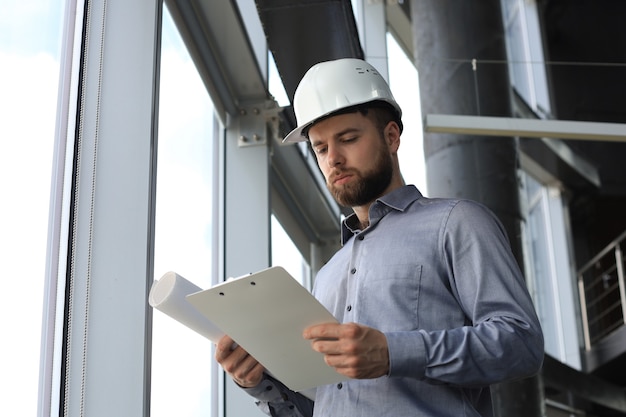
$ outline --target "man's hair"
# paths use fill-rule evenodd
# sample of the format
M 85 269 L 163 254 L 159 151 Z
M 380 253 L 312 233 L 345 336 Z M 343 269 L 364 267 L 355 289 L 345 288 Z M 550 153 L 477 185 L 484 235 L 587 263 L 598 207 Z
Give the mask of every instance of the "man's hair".
M 347 107 L 332 113 L 317 120 L 312 124 L 303 129 L 302 135 L 308 139 L 309 139 L 309 130 L 312 125 L 327 118 L 343 114 L 360 112 L 363 116 L 368 117 L 373 121 L 377 129 L 382 135 L 387 124 L 392 121 L 396 122 L 402 133 L 403 127 L 401 119 L 397 111 L 390 104 L 383 101 L 374 101 Z
M 385 102 L 375 101 L 362 106 L 364 108 L 360 108 L 357 110 L 367 117 L 371 117 L 371 118 L 382 137 L 385 128 L 389 122 L 393 121 L 397 123 L 402 131 L 402 123 L 395 109 Z

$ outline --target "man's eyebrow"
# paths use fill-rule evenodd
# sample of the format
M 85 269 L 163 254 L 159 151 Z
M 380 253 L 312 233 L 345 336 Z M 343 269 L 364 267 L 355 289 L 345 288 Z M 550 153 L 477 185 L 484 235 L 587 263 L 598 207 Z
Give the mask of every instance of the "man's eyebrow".
M 311 141 L 311 145 L 312 147 L 316 147 L 322 144 L 322 141 L 318 140 L 314 140 L 316 141 Z
M 333 134 L 333 138 L 338 138 L 344 135 L 360 131 L 360 129 L 355 127 L 349 127 Z M 324 141 L 322 140 L 313 140 L 312 139 L 311 144 L 312 147 L 316 147 L 324 143 Z
M 336 138 L 340 137 L 346 134 L 351 133 L 357 132 L 361 129 L 359 129 L 355 127 L 349 127 L 345 129 L 334 134 L 333 136 Z

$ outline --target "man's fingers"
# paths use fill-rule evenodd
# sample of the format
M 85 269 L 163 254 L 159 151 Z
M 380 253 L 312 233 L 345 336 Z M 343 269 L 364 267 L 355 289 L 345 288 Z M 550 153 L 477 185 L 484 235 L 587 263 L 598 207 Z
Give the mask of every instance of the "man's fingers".
M 253 368 L 256 363 L 256 361 L 242 349 L 238 349 L 230 355 L 227 361 L 222 364 L 223 369 L 230 374 L 241 376 L 246 374 Z
M 341 324 L 330 323 L 326 324 L 313 325 L 305 329 L 303 333 L 303 337 L 308 340 L 321 339 L 336 339 L 340 336 L 341 332 Z
M 326 355 L 332 355 L 343 354 L 344 350 L 341 343 L 337 340 L 323 339 L 315 339 L 311 341 L 311 345 L 312 349 L 318 352 L 323 353 Z
M 252 387 L 258 385 L 262 379 L 264 368 L 260 363 L 245 350 L 239 346 L 229 336 L 225 336 L 216 343 L 215 356 L 216 360 L 222 367 L 233 379 L 236 383 L 243 387 Z
M 351 378 L 374 378 L 387 374 L 389 367 L 388 348 L 385 335 L 379 331 L 369 327 L 352 323 L 345 324 L 317 325 L 305 329 L 303 336 L 311 340 L 312 349 L 323 354 L 326 364 L 332 367 L 338 372 Z
M 233 346 L 236 346 L 232 338 L 228 336 L 224 336 L 217 342 L 216 346 L 215 355 L 216 359 L 219 363 L 227 357 L 231 355 L 233 350 Z
M 252 387 L 258 385 L 262 378 L 264 367 L 251 356 L 247 355 L 231 372 L 227 371 L 238 385 L 245 387 Z

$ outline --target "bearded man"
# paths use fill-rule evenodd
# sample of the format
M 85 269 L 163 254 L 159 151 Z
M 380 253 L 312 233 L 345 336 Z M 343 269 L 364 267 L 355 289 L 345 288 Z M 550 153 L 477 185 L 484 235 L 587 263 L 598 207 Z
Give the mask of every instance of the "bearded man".
M 326 364 L 350 379 L 339 384 L 317 387 L 315 402 L 291 390 L 264 372 L 264 367 L 226 335 L 216 346 L 216 358 L 228 374 L 257 401 L 262 410 L 272 416 L 454 417 L 465 416 L 493 416 L 489 385 L 536 374 L 544 356 L 542 332 L 530 297 L 502 226 L 493 213 L 480 204 L 466 200 L 425 198 L 414 185 L 406 185 L 399 170 L 398 152 L 402 130 L 401 111 L 382 76 L 364 60 L 344 59 L 317 64 L 306 73 L 296 90 L 294 106 L 299 126 L 285 137 L 286 141 L 309 141 L 329 189 L 339 204 L 351 207 L 353 211 L 342 223 L 342 247 L 321 270 L 315 279 L 313 294 L 338 320 L 340 324 L 320 324 L 304 329 L 303 338 L 310 340 L 312 349 L 323 354 Z

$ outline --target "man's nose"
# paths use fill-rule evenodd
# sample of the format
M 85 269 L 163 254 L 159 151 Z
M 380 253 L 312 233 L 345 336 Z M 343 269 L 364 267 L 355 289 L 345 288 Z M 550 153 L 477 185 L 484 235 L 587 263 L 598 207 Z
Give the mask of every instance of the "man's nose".
M 331 167 L 335 167 L 335 166 L 343 164 L 345 161 L 343 154 L 340 151 L 337 146 L 333 145 L 329 145 L 327 151 L 328 152 L 327 159 L 328 165 Z

